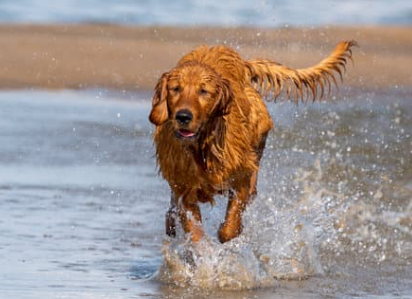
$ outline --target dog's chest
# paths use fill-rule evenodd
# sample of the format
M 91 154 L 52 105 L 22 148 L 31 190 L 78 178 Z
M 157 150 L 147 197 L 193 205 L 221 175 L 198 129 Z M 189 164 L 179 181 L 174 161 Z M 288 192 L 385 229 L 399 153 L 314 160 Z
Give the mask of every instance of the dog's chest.
M 185 189 L 193 189 L 191 188 L 201 189 L 213 194 L 229 188 L 224 175 L 225 171 L 218 166 L 209 163 L 200 156 L 194 155 L 192 151 L 188 148 L 174 146 L 161 144 L 158 144 L 157 152 L 158 164 L 163 177 L 167 180 L 173 189 L 174 186 Z

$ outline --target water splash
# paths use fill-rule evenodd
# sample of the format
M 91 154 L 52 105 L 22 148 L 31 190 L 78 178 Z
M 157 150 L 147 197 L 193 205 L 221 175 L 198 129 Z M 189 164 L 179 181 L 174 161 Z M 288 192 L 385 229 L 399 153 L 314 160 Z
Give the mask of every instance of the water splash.
M 204 240 L 195 245 L 180 241 L 165 242 L 163 250 L 164 261 L 159 271 L 158 279 L 164 282 L 175 284 L 182 287 L 187 286 L 204 289 L 217 289 L 232 290 L 251 289 L 276 285 L 276 279 L 303 279 L 315 272 L 310 262 L 313 258 L 304 241 L 298 242 L 296 240 L 273 247 L 274 242 L 269 240 L 260 244 L 248 241 L 247 236 L 243 236 L 224 244 L 220 244 L 210 240 Z
M 396 212 L 385 210 L 379 211 L 378 205 L 367 203 L 371 200 L 381 201 L 384 196 L 382 188 L 368 187 L 370 192 L 361 199 L 349 187 L 349 183 L 343 177 L 333 183 L 330 177 L 331 173 L 340 169 L 341 165 L 333 159 L 323 166 L 319 158 L 310 169 L 297 172 L 289 187 L 295 186 L 294 192 L 280 192 L 275 196 L 276 192 L 266 190 L 260 194 L 244 215 L 244 231 L 241 236 L 225 244 L 221 244 L 212 239 L 208 239 L 196 244 L 185 241 L 182 237 L 164 242 L 163 251 L 164 260 L 157 279 L 183 287 L 188 286 L 203 289 L 215 289 L 236 290 L 275 286 L 279 280 L 299 280 L 329 272 L 335 267 L 345 268 L 345 264 L 340 264 L 339 260 L 353 260 L 355 264 L 380 266 L 389 256 L 393 262 L 396 257 L 404 260 L 411 257 L 412 234 L 410 230 L 412 199 L 404 211 Z M 394 229 L 408 238 L 390 238 L 387 231 Z M 350 168 L 346 167 L 345 176 L 353 174 Z M 285 196 L 295 196 L 294 200 L 281 199 Z
M 303 209 L 290 208 L 280 209 L 273 204 L 273 197 L 267 197 L 263 194 L 259 196 L 244 215 L 244 230 L 241 236 L 225 244 L 221 244 L 211 239 L 204 239 L 196 245 L 181 238 L 165 242 L 163 248 L 164 261 L 159 271 L 158 278 L 163 282 L 176 284 L 180 286 L 191 286 L 199 288 L 234 290 L 273 286 L 281 279 L 300 280 L 316 274 L 322 274 L 322 269 L 318 261 L 312 225 L 304 218 Z M 312 208 L 316 209 L 316 203 L 321 200 L 324 192 L 306 194 L 298 206 L 302 207 L 314 203 Z

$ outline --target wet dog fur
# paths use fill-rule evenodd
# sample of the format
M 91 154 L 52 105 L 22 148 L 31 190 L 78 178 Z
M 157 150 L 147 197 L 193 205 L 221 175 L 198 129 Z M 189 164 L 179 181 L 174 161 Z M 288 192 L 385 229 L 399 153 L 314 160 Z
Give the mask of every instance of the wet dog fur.
M 331 83 L 337 84 L 336 75 L 342 76 L 346 63 L 352 56 L 351 47 L 355 45 L 354 41 L 344 41 L 339 43 L 331 54 L 319 63 L 311 67 L 303 69 L 292 69 L 273 61 L 259 59 L 246 61 L 234 50 L 225 46 L 201 46 L 182 57 L 175 67 L 161 76 L 155 88 L 149 120 L 156 125 L 154 140 L 156 148 L 156 157 L 160 172 L 170 185 L 171 191 L 171 204 L 166 216 L 166 232 L 170 237 L 176 234 L 176 220 L 179 219 L 186 234 L 195 242 L 199 241 L 204 235 L 199 203 L 213 203 L 215 194 L 225 194 L 229 197 L 225 219 L 218 232 L 218 238 L 223 243 L 236 237 L 242 232 L 242 213 L 255 196 L 259 166 L 268 133 L 274 127 L 264 101 L 276 100 L 283 90 L 286 98 L 293 98 L 297 100 L 308 98 L 316 99 L 324 96 L 324 92 L 331 89 Z

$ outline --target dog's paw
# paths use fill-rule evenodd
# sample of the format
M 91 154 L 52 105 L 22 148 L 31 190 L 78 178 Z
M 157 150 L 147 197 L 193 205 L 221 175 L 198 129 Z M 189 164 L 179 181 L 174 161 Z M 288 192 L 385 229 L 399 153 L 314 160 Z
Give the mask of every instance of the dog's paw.
M 218 238 L 221 243 L 225 243 L 239 236 L 242 232 L 243 228 L 242 224 L 236 227 L 225 224 L 227 223 L 222 223 L 220 226 L 218 233 Z

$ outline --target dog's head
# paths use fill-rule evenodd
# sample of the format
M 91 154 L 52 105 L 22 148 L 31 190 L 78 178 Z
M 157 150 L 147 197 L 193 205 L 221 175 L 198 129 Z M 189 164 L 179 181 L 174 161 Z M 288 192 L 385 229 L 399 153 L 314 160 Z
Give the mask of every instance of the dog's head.
M 232 93 L 229 80 L 223 78 L 207 65 L 196 62 L 186 62 L 167 73 L 163 74 L 156 85 L 154 95 L 152 102 L 152 108 L 149 119 L 152 123 L 158 126 L 168 121 L 170 121 L 178 138 L 188 141 L 195 140 L 210 121 L 216 118 L 221 117 L 229 112 L 232 97 Z

